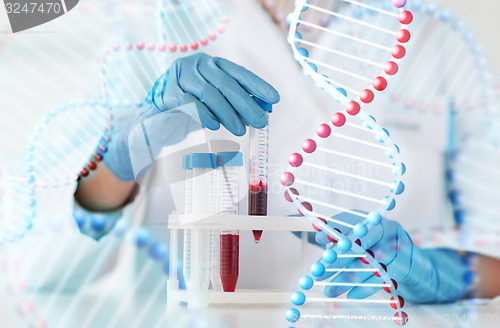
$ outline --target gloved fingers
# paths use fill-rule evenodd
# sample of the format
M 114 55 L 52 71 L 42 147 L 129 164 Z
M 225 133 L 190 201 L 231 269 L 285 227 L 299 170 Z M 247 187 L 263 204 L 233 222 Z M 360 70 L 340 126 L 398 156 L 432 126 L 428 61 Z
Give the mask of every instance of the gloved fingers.
M 201 65 L 198 68 L 200 73 L 206 81 L 215 87 L 223 96 L 232 107 L 234 111 L 250 125 L 256 128 L 264 128 L 268 123 L 266 113 L 241 85 L 232 77 L 222 70 L 217 67 L 215 63 L 209 66 Z
M 206 81 L 200 73 L 196 73 L 198 77 L 196 82 L 194 82 L 191 76 L 190 81 L 183 81 L 182 76 L 181 78 L 180 85 L 184 92 L 191 94 L 204 104 L 207 109 L 212 113 L 215 118 L 233 134 L 240 137 L 246 133 L 246 128 L 235 110 L 222 94 L 211 84 Z
M 342 264 L 336 263 L 335 268 L 340 269 L 345 269 L 344 271 L 332 273 L 332 275 L 335 274 L 335 276 L 329 281 L 327 286 L 325 286 L 324 291 L 325 296 L 332 298 L 343 294 L 347 292 L 353 288 L 353 284 L 356 284 L 364 280 L 372 274 L 371 272 L 355 271 L 348 271 L 353 270 L 363 269 L 367 268 L 357 259 L 351 259 Z
M 207 128 L 211 130 L 218 130 L 220 127 L 220 122 L 207 107 L 206 105 L 201 102 L 194 96 L 187 93 L 183 95 L 183 101 L 187 104 L 182 106 L 181 110 L 185 113 L 189 115 L 195 121 L 201 124 Z M 189 104 L 194 104 L 194 106 L 190 106 Z
M 222 58 L 214 57 L 215 64 L 235 80 L 249 93 L 266 102 L 271 104 L 275 104 L 279 102 L 280 98 L 279 92 L 268 83 L 256 75 L 245 68 L 232 62 Z

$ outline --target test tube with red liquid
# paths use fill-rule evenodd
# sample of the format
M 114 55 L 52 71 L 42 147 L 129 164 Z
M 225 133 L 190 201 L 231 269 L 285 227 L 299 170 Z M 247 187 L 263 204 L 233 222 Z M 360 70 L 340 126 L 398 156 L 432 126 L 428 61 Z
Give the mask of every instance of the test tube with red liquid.
M 267 216 L 268 175 L 268 155 L 269 133 L 269 123 L 267 126 L 261 129 L 250 128 L 249 135 L 250 140 L 249 165 L 249 194 L 248 215 Z M 266 112 L 267 118 L 272 110 L 272 105 L 254 97 L 257 102 Z M 262 230 L 253 230 L 254 240 L 257 243 L 261 240 Z
M 220 209 L 221 215 L 239 215 L 239 172 L 243 164 L 243 154 L 240 152 L 219 152 L 217 155 L 217 164 L 219 172 L 219 188 Z M 220 276 L 223 290 L 226 292 L 234 292 L 235 290 L 239 274 L 239 230 L 222 230 L 220 236 Z

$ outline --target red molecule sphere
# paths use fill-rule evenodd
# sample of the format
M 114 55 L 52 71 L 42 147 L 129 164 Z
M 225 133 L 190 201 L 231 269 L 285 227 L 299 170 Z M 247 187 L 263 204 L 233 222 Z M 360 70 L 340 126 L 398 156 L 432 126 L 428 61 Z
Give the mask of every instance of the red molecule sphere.
M 281 175 L 280 180 L 281 184 L 285 186 L 289 186 L 293 184 L 294 182 L 294 176 L 293 174 L 289 172 L 286 172 Z
M 410 39 L 410 32 L 406 29 L 400 29 L 396 34 L 396 38 L 399 42 L 404 43 L 408 42 Z
M 172 43 L 169 47 L 169 51 L 171 52 L 175 52 L 177 49 L 177 45 L 173 44 Z
M 158 50 L 161 52 L 164 52 L 167 48 L 165 44 L 161 43 L 163 44 L 159 44 L 158 46 Z
M 222 26 L 217 27 L 217 31 L 221 34 L 225 32 L 225 27 L 221 25 Z
M 149 43 L 147 47 L 148 51 L 154 51 L 156 47 L 154 43 Z
M 87 165 L 90 170 L 95 170 L 97 168 L 97 164 L 94 162 L 92 161 L 87 164 L 89 165 Z
M 370 264 L 369 263 L 365 258 L 361 257 L 360 259 L 362 263 L 366 264 Z M 374 258 L 374 253 L 370 250 L 366 250 L 366 251 L 369 255 L 370 256 L 373 258 Z
M 327 124 L 321 124 L 317 129 L 317 131 L 316 131 L 319 137 L 324 138 L 325 138 L 329 137 L 331 133 L 331 129 L 329 125 Z
M 387 271 L 387 267 L 384 265 L 386 264 L 380 263 L 380 265 L 384 271 Z M 381 277 L 378 271 L 374 271 L 374 275 L 378 277 Z
M 384 66 L 384 72 L 389 75 L 395 75 L 398 71 L 398 66 L 395 62 L 391 61 L 388 61 Z
M 356 244 L 361 247 L 361 240 L 360 239 L 356 239 L 355 244 Z
M 346 107 L 346 110 L 348 114 L 353 116 L 357 115 L 360 111 L 361 108 L 358 102 L 352 101 L 348 103 Z
M 206 46 L 208 43 L 208 38 L 202 38 L 200 41 L 201 45 Z
M 214 33 L 210 33 L 208 37 L 211 41 L 214 41 L 217 37 L 218 36 Z
M 194 42 L 194 40 L 190 45 L 191 49 L 194 50 L 198 49 L 199 45 L 198 42 Z
M 391 52 L 393 57 L 397 59 L 400 59 L 404 57 L 406 53 L 406 49 L 402 46 L 401 45 L 397 45 L 393 47 Z
M 360 98 L 361 101 L 365 103 L 369 103 L 373 101 L 374 99 L 374 95 L 372 91 L 368 89 L 364 89 L 366 90 L 361 91 Z
M 140 43 L 137 43 L 136 48 L 139 50 L 143 50 L 145 46 L 146 45 L 142 42 L 138 42 Z
M 289 156 L 289 164 L 293 167 L 299 167 L 303 162 L 303 157 L 298 153 L 294 153 Z
M 398 286 L 397 282 L 395 280 L 391 279 L 392 284 L 395 290 L 397 290 Z M 388 288 L 390 287 L 386 287 L 382 288 L 388 293 L 391 293 L 390 289 Z
M 103 158 L 101 154 L 97 153 L 94 155 L 94 159 L 98 162 L 101 162 Z
M 313 228 L 317 231 L 321 231 L 321 229 L 317 226 L 314 224 L 312 224 Z M 326 220 L 322 218 L 317 218 L 320 220 L 324 223 L 326 224 L 327 222 Z
M 403 307 L 405 303 L 404 304 L 404 299 L 400 296 L 398 296 L 399 306 L 401 308 Z M 397 309 L 397 303 L 393 303 L 391 302 L 390 305 L 393 309 Z M 391 297 L 391 301 L 394 301 L 395 301 L 394 297 Z
M 339 127 L 343 126 L 346 122 L 346 120 L 345 115 L 339 112 L 337 113 L 336 113 L 332 116 L 331 121 L 334 126 Z
M 227 24 L 229 20 L 229 17 L 228 16 L 224 16 L 221 18 L 221 22 L 225 24 Z
M 301 204 L 307 211 L 311 212 L 313 209 L 312 205 L 310 203 L 306 202 L 302 202 Z M 300 208 L 298 211 L 300 215 L 304 216 L 305 215 L 301 212 Z
M 307 153 L 313 153 L 316 149 L 316 143 L 314 140 L 310 139 L 306 139 L 302 144 L 302 149 Z
M 330 242 L 335 243 L 338 241 L 339 240 L 337 240 L 328 234 L 327 233 L 327 237 Z M 338 228 L 334 228 L 334 231 L 335 229 L 338 233 L 342 233 L 341 232 Z
M 399 16 L 399 20 L 401 24 L 407 25 L 411 23 L 413 20 L 413 16 L 411 12 L 405 10 L 405 11 L 400 12 Z
M 387 81 L 385 78 L 378 76 L 380 77 L 375 78 L 373 82 L 373 86 L 376 90 L 381 91 L 385 90 L 387 86 Z
M 285 198 L 288 202 L 293 202 L 293 200 L 290 195 L 290 194 L 287 189 L 284 194 Z M 294 188 L 289 188 L 290 192 L 294 195 L 299 195 L 299 192 Z
M 399 316 L 399 312 L 394 315 L 395 319 L 394 320 L 397 325 L 405 325 L 408 321 L 408 316 L 405 312 L 401 312 L 401 317 Z
M 179 47 L 179 48 L 181 52 L 185 52 L 189 49 L 188 48 L 187 44 L 181 44 Z
M 85 177 L 89 175 L 89 170 L 87 168 L 83 168 L 81 171 L 81 175 Z

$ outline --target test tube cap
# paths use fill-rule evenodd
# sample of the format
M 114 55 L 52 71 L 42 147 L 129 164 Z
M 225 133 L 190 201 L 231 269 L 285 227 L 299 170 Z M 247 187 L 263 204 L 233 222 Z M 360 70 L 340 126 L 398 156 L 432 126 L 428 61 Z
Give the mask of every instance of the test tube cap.
M 223 166 L 227 167 L 234 166 L 243 166 L 243 153 L 241 152 L 220 152 L 218 153 L 217 154 L 217 166 Z
M 254 96 L 255 101 L 257 102 L 262 109 L 271 113 L 272 111 L 272 104 L 266 102 Z
M 216 159 L 216 155 L 212 153 L 194 153 L 190 155 L 191 159 L 191 167 L 194 168 L 210 168 L 215 169 Z
M 182 166 L 183 170 L 188 170 L 192 169 L 191 162 L 191 156 L 189 155 L 184 155 L 183 158 L 182 162 Z

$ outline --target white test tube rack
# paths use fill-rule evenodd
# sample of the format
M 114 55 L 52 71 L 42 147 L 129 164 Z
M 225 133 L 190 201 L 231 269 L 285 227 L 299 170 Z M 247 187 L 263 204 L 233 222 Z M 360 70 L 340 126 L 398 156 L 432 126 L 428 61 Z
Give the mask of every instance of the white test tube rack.
M 177 265 L 182 262 L 178 257 L 178 251 L 181 246 L 179 235 L 186 229 L 213 230 L 234 230 L 249 231 L 253 230 L 276 231 L 283 231 L 287 232 L 302 231 L 301 248 L 301 261 L 303 274 L 308 273 L 311 260 L 307 256 L 308 232 L 315 231 L 309 221 L 303 217 L 273 216 L 220 215 L 216 215 L 200 219 L 191 214 L 178 214 L 174 212 L 169 216 L 168 227 L 170 231 L 170 269 L 167 287 L 167 307 L 174 307 L 185 302 L 189 308 L 194 300 L 198 306 L 201 298 L 203 303 L 206 307 L 210 304 L 289 304 L 293 291 L 255 290 L 237 290 L 233 292 L 216 291 L 212 289 L 194 291 L 190 288 L 183 290 L 179 289 L 179 281 L 177 273 Z M 191 271 L 199 270 L 197 261 L 191 261 Z M 196 245 L 192 245 L 191 253 L 196 251 Z

